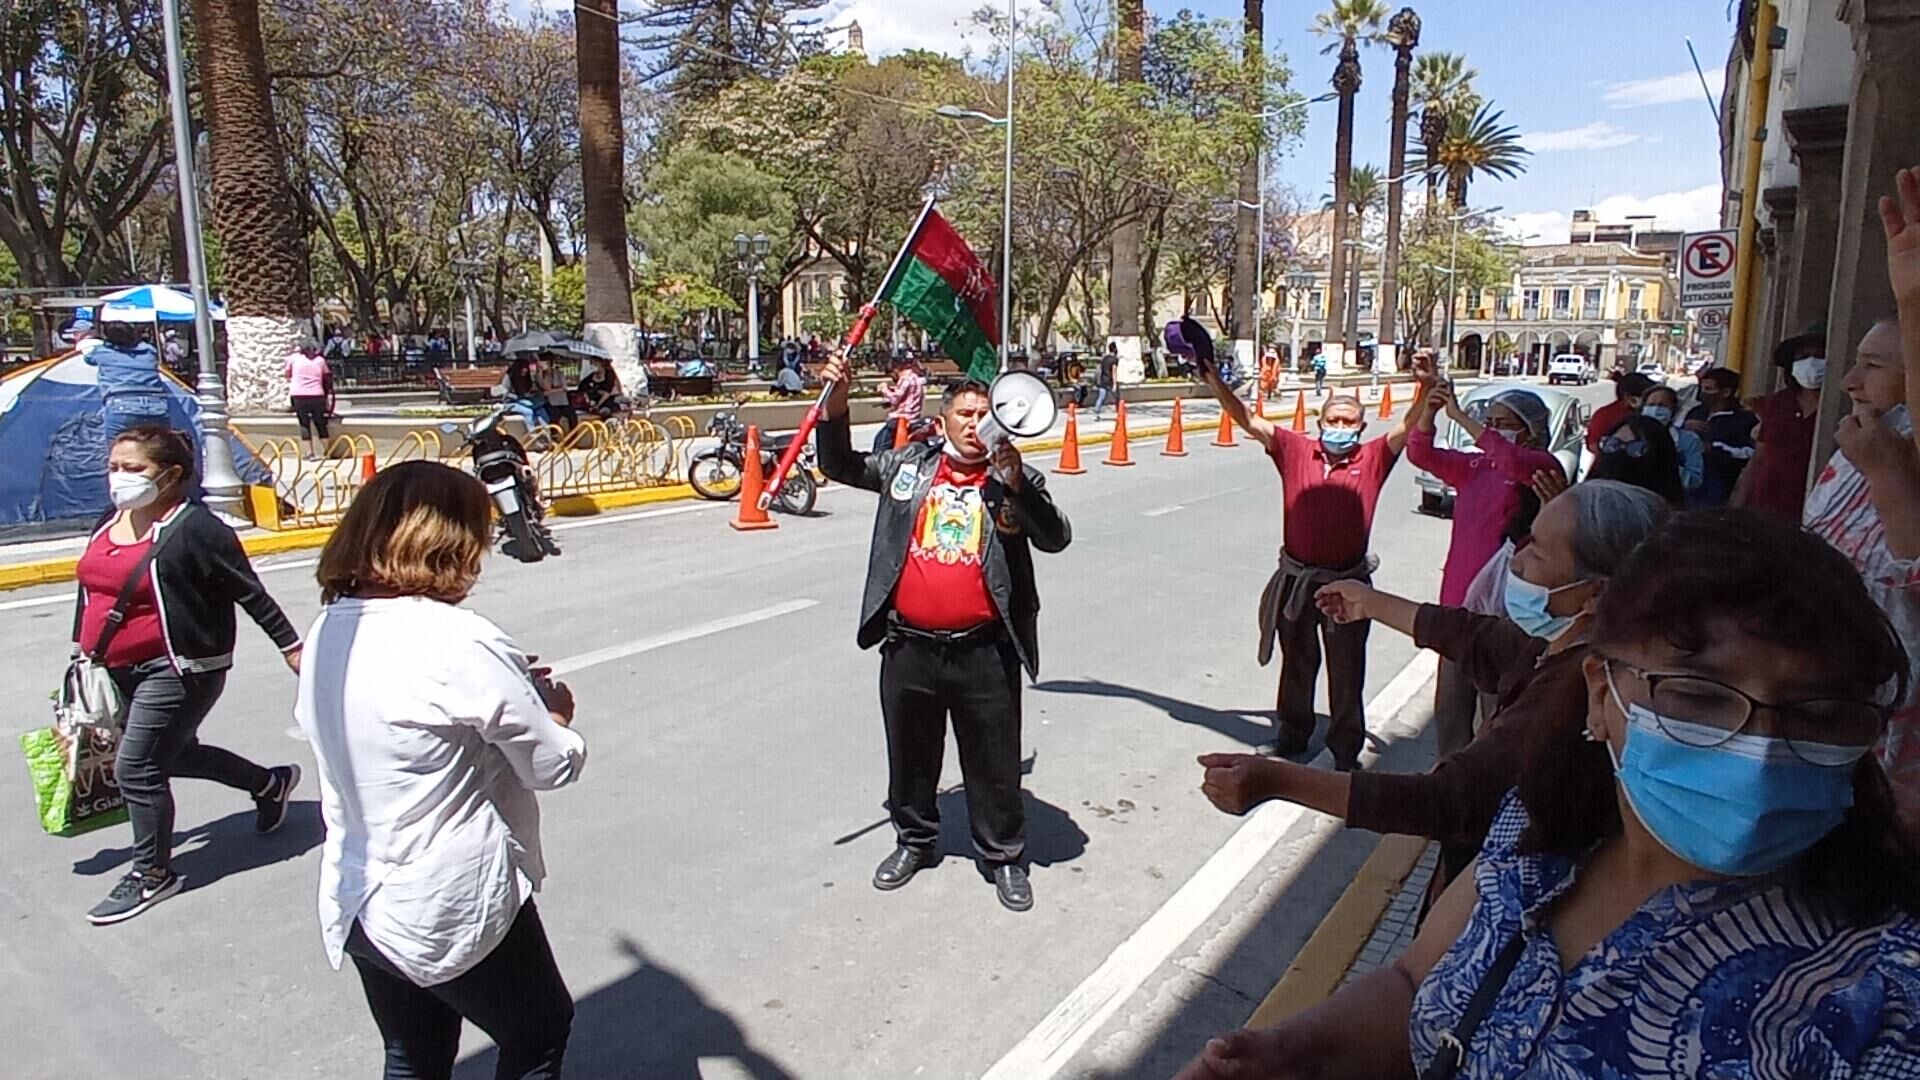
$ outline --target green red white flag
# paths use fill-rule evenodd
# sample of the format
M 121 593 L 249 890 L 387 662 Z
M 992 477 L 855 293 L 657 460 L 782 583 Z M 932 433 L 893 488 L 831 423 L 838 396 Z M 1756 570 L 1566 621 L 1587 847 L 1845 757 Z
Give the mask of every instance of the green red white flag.
M 999 328 L 997 283 L 966 242 L 936 209 L 929 207 L 918 222 L 877 299 L 892 304 L 897 311 L 931 335 L 971 378 L 989 382 L 999 373 Z

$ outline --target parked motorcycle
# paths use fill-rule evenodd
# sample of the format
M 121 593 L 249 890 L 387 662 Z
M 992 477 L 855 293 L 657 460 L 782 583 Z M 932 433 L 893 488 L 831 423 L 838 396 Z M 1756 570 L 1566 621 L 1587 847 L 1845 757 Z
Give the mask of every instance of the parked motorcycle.
M 470 451 L 476 475 L 486 487 L 498 512 L 500 551 L 526 564 L 541 561 L 548 555 L 558 556 L 562 553 L 544 522 L 545 509 L 534 489 L 530 460 L 523 445 L 499 427 L 512 410 L 504 405 L 470 424 L 459 451 Z M 443 432 L 459 433 L 457 424 L 442 424 Z
M 716 413 L 708 425 L 707 434 L 717 439 L 719 444 L 693 456 L 688 468 L 688 482 L 701 497 L 716 501 L 729 501 L 739 496 L 743 475 L 746 425 L 733 410 Z M 802 448 L 801 456 L 781 490 L 773 496 L 771 507 L 784 513 L 804 516 L 812 511 L 817 500 L 818 468 L 813 446 L 809 443 Z M 762 476 L 770 476 L 780 456 L 792 442 L 793 434 L 766 436 L 761 443 Z

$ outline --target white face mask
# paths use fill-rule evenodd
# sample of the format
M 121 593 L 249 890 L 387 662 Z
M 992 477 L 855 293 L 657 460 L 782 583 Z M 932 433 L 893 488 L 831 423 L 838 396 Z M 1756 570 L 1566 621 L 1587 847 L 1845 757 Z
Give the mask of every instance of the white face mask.
M 144 474 L 125 472 L 114 472 L 109 475 L 110 498 L 113 504 L 121 510 L 131 510 L 143 508 L 153 503 L 159 497 L 159 489 L 155 479 Z
M 1795 361 L 1791 366 L 1790 371 L 1795 381 L 1802 387 L 1808 389 L 1817 389 L 1822 386 L 1829 361 L 1824 357 L 1807 357 Z
M 1522 433 L 1519 431 L 1508 429 L 1493 429 L 1497 435 L 1503 438 L 1510 443 L 1517 444 L 1519 443 Z

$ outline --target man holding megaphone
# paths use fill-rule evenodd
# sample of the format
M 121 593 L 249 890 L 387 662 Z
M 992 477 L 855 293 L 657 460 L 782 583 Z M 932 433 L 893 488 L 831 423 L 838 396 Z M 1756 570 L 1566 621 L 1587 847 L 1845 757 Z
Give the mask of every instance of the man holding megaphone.
M 1033 376 L 1010 372 L 990 386 L 969 379 L 950 383 L 942 398 L 944 440 L 866 454 L 853 450 L 848 413 L 849 364 L 842 352 L 832 358 L 821 375 L 831 385 L 816 432 L 820 465 L 831 479 L 880 494 L 856 642 L 862 649 L 882 645 L 880 688 L 889 760 L 888 800 L 898 846 L 877 868 L 873 883 L 881 891 L 900 888 L 934 857 L 939 836 L 938 789 L 949 715 L 958 747 L 975 849 L 991 875 L 1001 904 L 1016 912 L 1032 908 L 1031 888 L 1024 865 L 1025 815 L 1021 792 L 1021 668 L 1038 677 L 1037 600 L 1031 551 L 1061 552 L 1072 539 L 1068 521 L 1052 502 L 1039 471 L 1025 465 L 1010 436 L 1030 434 L 1053 416 L 1051 392 Z

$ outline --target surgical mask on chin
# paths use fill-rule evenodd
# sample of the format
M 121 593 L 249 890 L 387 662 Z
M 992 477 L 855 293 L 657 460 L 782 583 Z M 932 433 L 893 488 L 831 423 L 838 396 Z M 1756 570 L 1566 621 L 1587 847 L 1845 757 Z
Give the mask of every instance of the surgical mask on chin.
M 1817 389 L 1822 386 L 1829 361 L 1824 357 L 1806 357 L 1796 361 L 1790 366 L 1790 371 L 1795 381 L 1802 387 L 1808 389 Z
M 1569 628 L 1578 616 L 1555 616 L 1549 609 L 1552 596 L 1557 590 L 1533 583 L 1510 571 L 1504 595 L 1504 605 L 1510 620 L 1531 636 L 1549 640 L 1557 638 Z M 1585 582 L 1575 582 L 1560 588 L 1572 588 Z
M 943 445 L 943 450 L 947 457 L 957 463 L 968 465 L 977 465 L 987 461 L 987 455 L 983 453 L 972 455 L 963 452 L 954 440 L 944 440 Z
M 1495 428 L 1494 430 L 1496 434 L 1510 443 L 1515 444 L 1519 443 L 1522 433 L 1516 430 Z
M 1642 408 L 1642 414 L 1662 424 L 1671 424 L 1673 417 L 1673 408 L 1662 405 L 1647 405 Z
M 1713 747 L 1693 746 L 1673 738 L 1661 727 L 1698 728 L 1674 718 L 1662 718 L 1643 705 L 1624 707 L 1609 675 L 1609 691 L 1628 720 L 1624 753 L 1607 746 L 1629 806 L 1655 840 L 1678 858 L 1711 873 L 1740 877 L 1760 876 L 1787 865 L 1842 823 L 1853 802 L 1852 766 L 1817 766 L 1800 759 L 1784 740 L 1740 733 Z
M 109 475 L 109 489 L 111 501 L 116 508 L 123 510 L 139 509 L 150 505 L 158 498 L 159 492 L 158 486 L 154 479 L 144 474 L 124 472 L 114 472 Z
M 1324 451 L 1329 455 L 1340 456 L 1351 452 L 1358 447 L 1362 434 L 1358 429 L 1336 428 L 1323 428 L 1320 434 L 1320 440 Z

